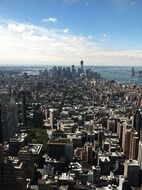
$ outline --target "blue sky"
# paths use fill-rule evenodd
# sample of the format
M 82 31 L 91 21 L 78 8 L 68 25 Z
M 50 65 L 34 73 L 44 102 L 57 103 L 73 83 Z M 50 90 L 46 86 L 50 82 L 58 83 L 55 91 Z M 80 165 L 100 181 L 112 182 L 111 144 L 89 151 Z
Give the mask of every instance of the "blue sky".
M 142 2 L 139 0 L 11 0 L 0 0 L 0 64 L 48 64 L 52 65 L 59 64 L 77 64 L 83 58 L 87 65 L 134 65 L 141 66 L 142 60 Z

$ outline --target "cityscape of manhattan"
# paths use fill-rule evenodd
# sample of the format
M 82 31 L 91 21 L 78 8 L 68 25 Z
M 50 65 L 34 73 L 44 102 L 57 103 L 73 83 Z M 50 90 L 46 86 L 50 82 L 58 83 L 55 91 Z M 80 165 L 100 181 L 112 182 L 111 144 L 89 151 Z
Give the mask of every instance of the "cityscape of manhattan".
M 18 0 L 0 0 L 0 190 L 142 190 L 142 40 L 141 36 L 142 26 L 142 2 L 137 0 Z

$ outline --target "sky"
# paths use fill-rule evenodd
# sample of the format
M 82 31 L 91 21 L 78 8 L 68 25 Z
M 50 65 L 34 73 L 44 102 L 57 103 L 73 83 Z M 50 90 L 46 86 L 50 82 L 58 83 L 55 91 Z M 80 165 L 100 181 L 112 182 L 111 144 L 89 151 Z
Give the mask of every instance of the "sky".
M 85 65 L 110 66 L 142 66 L 142 0 L 0 0 L 0 65 L 47 65 L 66 65 L 79 64 L 80 60 L 84 60 Z

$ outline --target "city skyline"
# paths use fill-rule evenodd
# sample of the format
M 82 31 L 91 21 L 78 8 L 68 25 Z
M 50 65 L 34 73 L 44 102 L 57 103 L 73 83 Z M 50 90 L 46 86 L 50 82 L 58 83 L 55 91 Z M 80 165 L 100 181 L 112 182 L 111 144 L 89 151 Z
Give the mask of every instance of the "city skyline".
M 9 0 L 3 1 L 0 1 L 0 65 L 8 64 L 9 65 L 26 65 L 30 64 L 47 65 L 65 65 L 78 63 L 81 59 L 85 60 L 86 65 L 108 66 L 119 66 L 123 65 L 128 66 L 141 66 L 142 57 L 141 28 L 142 30 L 141 21 L 142 15 L 141 6 L 141 2 L 137 0 L 104 0 L 100 1 L 86 0 L 50 0 L 46 1 L 32 0 L 28 1 L 20 0 L 22 1 L 15 0 L 11 2 Z

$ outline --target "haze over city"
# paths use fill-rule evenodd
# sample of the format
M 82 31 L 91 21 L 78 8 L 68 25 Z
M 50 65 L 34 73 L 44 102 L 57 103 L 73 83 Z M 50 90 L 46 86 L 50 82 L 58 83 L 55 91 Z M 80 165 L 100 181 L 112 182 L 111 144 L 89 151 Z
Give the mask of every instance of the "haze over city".
M 0 190 L 142 190 L 142 39 L 141 35 L 142 31 L 142 0 L 0 0 Z
M 15 0 L 12 1 L 8 0 L 0 0 L 0 65 L 27 65 L 32 64 L 45 65 L 69 65 L 79 63 L 80 58 L 81 59 L 85 60 L 86 65 L 94 65 L 105 66 L 109 65 L 114 66 L 140 66 L 142 61 L 142 41 L 141 36 L 142 26 L 141 22 L 142 14 L 142 2 L 137 0 L 70 0 L 19 0 L 21 1 Z

